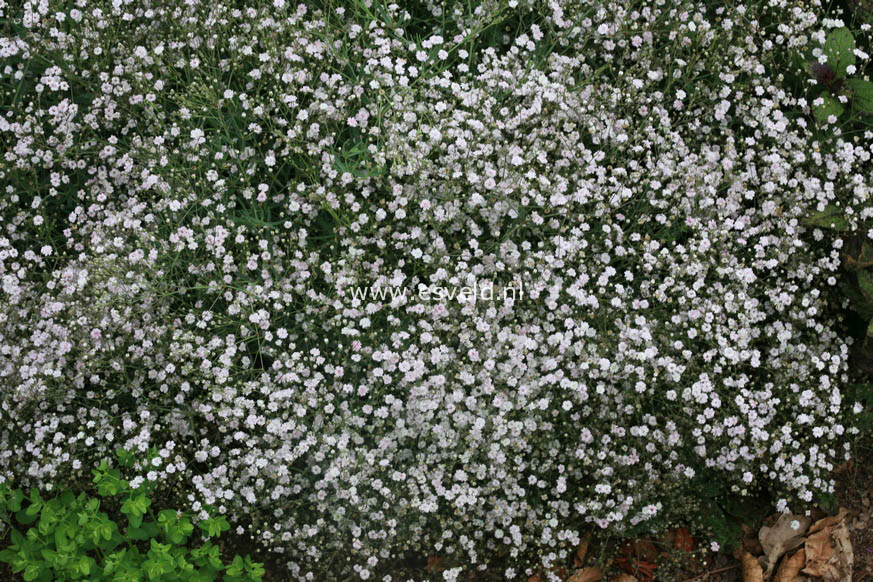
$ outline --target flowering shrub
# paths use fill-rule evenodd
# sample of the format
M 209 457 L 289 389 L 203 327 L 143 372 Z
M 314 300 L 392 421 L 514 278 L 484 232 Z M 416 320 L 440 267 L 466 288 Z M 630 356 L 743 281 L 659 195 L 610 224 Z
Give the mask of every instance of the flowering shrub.
M 566 558 L 587 528 L 608 528 L 617 534 L 656 529 L 686 514 L 701 484 L 716 481 L 729 493 L 774 492 L 781 508 L 833 490 L 829 471 L 847 455 L 853 403 L 843 398 L 849 348 L 839 329 L 840 304 L 831 294 L 843 242 L 809 217 L 837 209 L 848 227 L 858 230 L 871 217 L 870 120 L 843 94 L 839 113 L 824 116 L 809 59 L 837 70 L 826 38 L 846 24 L 806 0 L 757 0 L 727 5 L 696 0 L 415 2 L 162 2 L 26 0 L 3 5 L 0 136 L 5 144 L 0 233 L 0 375 L 0 475 L 18 487 L 77 482 L 119 449 L 156 452 L 136 464 L 131 486 L 154 483 L 170 501 L 197 512 L 209 504 L 283 557 L 292 579 L 373 578 L 411 552 L 441 554 L 463 567 L 481 567 L 498 557 L 511 579 L 536 559 L 546 566 Z M 524 291 L 486 298 L 422 294 L 431 285 L 460 289 L 482 283 Z M 852 78 L 866 82 L 867 54 L 855 47 Z M 852 32 L 857 47 L 867 46 L 868 24 Z

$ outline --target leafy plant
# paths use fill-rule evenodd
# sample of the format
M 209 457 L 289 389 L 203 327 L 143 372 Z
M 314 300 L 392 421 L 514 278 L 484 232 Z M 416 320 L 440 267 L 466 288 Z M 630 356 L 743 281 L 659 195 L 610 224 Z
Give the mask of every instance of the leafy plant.
M 27 494 L 0 483 L 0 518 L 11 527 L 9 545 L 0 552 L 0 560 L 10 565 L 13 572 L 22 574 L 24 580 L 42 582 L 85 580 L 92 582 L 154 582 L 193 581 L 258 582 L 265 572 L 261 564 L 236 555 L 228 565 L 223 562 L 217 545 L 207 539 L 198 544 L 194 539 L 195 524 L 189 513 L 166 509 L 155 512 L 147 486 L 134 488 L 104 461 L 93 472 L 98 498 L 82 492 L 77 495 L 68 490 L 50 499 L 44 499 L 35 488 Z M 197 525 L 205 538 L 215 538 L 230 527 L 223 515 L 199 521 Z M 106 512 L 101 510 L 102 498 L 120 498 L 120 513 L 126 517 L 126 524 L 117 522 Z M 16 523 L 20 526 L 30 526 L 24 533 L 13 527 Z
M 845 103 L 851 102 L 853 110 L 862 113 L 873 113 L 873 82 L 848 76 L 855 71 L 856 57 L 855 53 L 856 45 L 854 37 L 847 27 L 832 30 L 828 35 L 822 51 L 827 61 L 810 63 L 809 70 L 812 77 L 823 90 L 813 101 L 813 116 L 821 123 L 826 123 L 831 116 L 839 119 L 847 110 Z

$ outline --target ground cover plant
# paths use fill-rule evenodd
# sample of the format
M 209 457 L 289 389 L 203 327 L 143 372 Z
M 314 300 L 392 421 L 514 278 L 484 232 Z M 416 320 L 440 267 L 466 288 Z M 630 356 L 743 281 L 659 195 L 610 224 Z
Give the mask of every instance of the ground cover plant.
M 196 533 L 190 515 L 171 509 L 153 510 L 149 494 L 154 485 L 132 489 L 117 469 L 110 469 L 105 460 L 93 473 L 99 497 L 90 497 L 84 493 L 77 495 L 66 489 L 61 495 L 45 500 L 35 488 L 27 496 L 20 490 L 0 485 L 0 514 L 5 522 L 28 527 L 24 533 L 14 528 L 10 530 L 10 546 L 0 553 L 0 561 L 10 564 L 13 572 L 21 573 L 24 580 L 55 582 L 78 580 L 125 582 L 136 582 L 143 579 L 162 582 L 185 581 L 210 582 L 220 579 L 226 582 L 259 582 L 264 572 L 262 565 L 254 562 L 248 557 L 235 556 L 232 562 L 223 564 L 219 547 L 210 540 L 231 528 L 224 516 L 212 517 L 202 515 L 198 525 L 207 540 L 191 548 L 186 547 Z M 101 507 L 101 497 L 110 501 L 117 496 L 114 512 L 124 514 L 126 523 L 120 527 Z
M 866 405 L 848 364 L 858 345 L 843 323 L 869 275 L 873 138 L 869 2 L 825 4 L 808 0 L 587 0 L 386 1 L 0 0 L 0 133 L 4 149 L 0 177 L 0 479 L 11 489 L 93 491 L 92 471 L 125 457 L 125 482 L 196 521 L 220 517 L 276 557 L 282 580 L 395 579 L 400 564 L 439 554 L 445 581 L 488 568 L 518 580 L 567 562 L 588 531 L 633 537 L 695 520 L 714 549 L 731 541 L 730 499 L 767 495 L 780 512 L 833 494 L 833 469 L 848 458 Z

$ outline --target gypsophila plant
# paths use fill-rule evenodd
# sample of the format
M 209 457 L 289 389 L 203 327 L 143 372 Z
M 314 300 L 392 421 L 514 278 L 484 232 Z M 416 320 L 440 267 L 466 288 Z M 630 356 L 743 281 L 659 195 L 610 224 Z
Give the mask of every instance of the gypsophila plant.
M 720 495 L 773 494 L 780 509 L 833 492 L 832 468 L 847 457 L 859 405 L 844 396 L 850 340 L 842 333 L 837 283 L 843 242 L 830 228 L 838 216 L 847 229 L 870 237 L 873 135 L 865 126 L 866 70 L 869 25 L 853 27 L 809 0 L 490 0 L 471 2 L 152 0 L 0 0 L 0 133 L 5 149 L 0 172 L 0 475 L 14 488 L 79 482 L 120 449 L 132 451 L 130 485 L 154 487 L 166 504 L 199 513 L 206 506 L 280 557 L 286 580 L 378 579 L 408 555 L 443 555 L 447 579 L 498 562 L 510 578 L 567 560 L 585 530 L 602 528 L 619 535 L 662 529 L 697 506 L 703 484 L 716 479 Z M 491 298 L 457 290 L 497 288 Z

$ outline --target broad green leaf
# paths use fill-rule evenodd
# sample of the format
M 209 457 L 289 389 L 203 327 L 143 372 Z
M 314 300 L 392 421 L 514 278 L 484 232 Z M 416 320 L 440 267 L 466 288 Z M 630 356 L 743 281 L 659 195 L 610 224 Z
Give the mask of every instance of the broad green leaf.
M 65 552 L 69 542 L 65 530 L 61 528 L 57 528 L 54 532 L 55 544 L 58 549 Z
M 846 68 L 850 65 L 855 64 L 856 58 L 853 52 L 856 46 L 854 38 L 851 32 L 847 28 L 834 29 L 828 35 L 823 50 L 828 59 L 828 63 L 835 71 L 837 78 L 844 78 L 846 75 Z
M 133 465 L 135 461 L 135 457 L 133 453 L 124 448 L 117 450 L 116 455 L 120 465 L 124 467 L 129 467 Z
M 873 301 L 873 274 L 868 270 L 862 270 L 857 273 L 858 286 L 868 301 Z
M 856 263 L 859 268 L 862 268 L 873 264 L 873 247 L 865 241 L 862 242 L 861 250 L 856 260 Z
M 849 79 L 847 82 L 853 93 L 853 105 L 859 110 L 866 113 L 873 113 L 873 82 L 860 79 Z
M 27 508 L 26 513 L 28 515 L 33 516 L 40 512 L 42 508 L 44 502 L 40 495 L 36 489 L 32 489 L 30 495 L 30 506 Z
M 830 204 L 821 212 L 816 213 L 804 220 L 804 223 L 810 226 L 833 229 L 841 231 L 848 230 L 850 226 L 842 210 L 837 206 Z
M 154 522 L 143 522 L 140 526 L 133 528 L 134 527 L 128 529 L 126 534 L 129 539 L 138 540 L 147 540 L 152 538 L 158 534 L 159 530 L 157 526 Z
M 28 545 L 26 538 L 17 530 L 13 529 L 11 532 L 11 539 L 13 543 L 13 548 L 17 549 Z
M 37 518 L 37 513 L 32 514 L 28 513 L 26 509 L 22 509 L 22 510 L 16 513 L 15 515 L 18 522 L 24 525 L 28 525 L 35 522 Z
M 823 124 L 828 122 L 830 116 L 832 115 L 837 118 L 841 116 L 845 109 L 843 105 L 839 100 L 827 93 L 823 93 L 820 97 L 822 101 L 821 104 L 816 104 L 818 100 L 814 101 L 812 108 L 814 117 L 818 122 Z
M 10 492 L 7 499 L 7 506 L 9 510 L 13 512 L 17 512 L 21 510 L 21 503 L 24 499 L 24 495 L 21 490 L 16 489 Z

